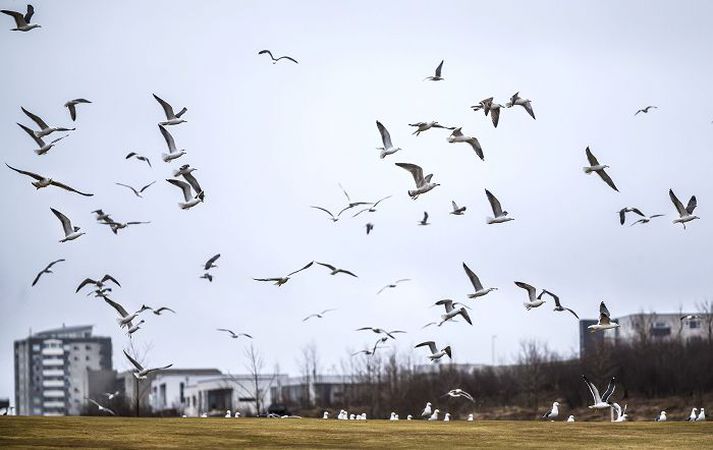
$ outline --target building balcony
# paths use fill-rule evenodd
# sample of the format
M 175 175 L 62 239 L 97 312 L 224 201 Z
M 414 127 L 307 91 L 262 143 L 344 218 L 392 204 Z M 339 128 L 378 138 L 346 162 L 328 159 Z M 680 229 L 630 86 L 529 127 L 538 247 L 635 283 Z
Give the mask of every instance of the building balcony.
M 61 380 L 43 380 L 42 385 L 43 387 L 48 388 L 64 388 L 65 384 L 65 382 L 62 378 Z
M 49 409 L 64 409 L 65 405 L 66 404 L 62 401 L 48 401 L 43 403 L 43 407 Z
M 50 377 L 64 377 L 65 373 L 64 370 L 60 369 L 51 369 L 47 370 L 43 370 L 41 375 L 45 378 Z
M 41 350 L 41 354 L 47 356 L 60 356 L 64 354 L 64 349 L 60 347 L 61 348 L 54 348 L 46 347 Z
M 64 359 L 52 358 L 50 359 L 43 359 L 42 362 L 43 366 L 64 366 Z
M 47 390 L 43 391 L 43 396 L 46 398 L 64 398 L 65 396 L 65 391 L 63 390 Z

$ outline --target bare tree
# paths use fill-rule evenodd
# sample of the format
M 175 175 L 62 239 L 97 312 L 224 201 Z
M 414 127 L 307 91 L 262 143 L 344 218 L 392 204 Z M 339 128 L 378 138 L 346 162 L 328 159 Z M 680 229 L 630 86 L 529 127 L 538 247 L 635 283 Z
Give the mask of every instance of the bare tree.
M 153 344 L 151 341 L 147 342 L 140 348 L 135 345 L 135 341 L 132 339 L 127 350 L 128 353 L 138 362 L 145 367 L 149 366 L 148 356 L 153 348 Z M 150 387 L 151 378 L 147 379 L 148 383 L 144 383 L 143 387 L 141 386 L 141 382 L 138 378 L 134 377 L 134 395 L 135 393 L 134 404 L 135 416 L 140 417 L 140 400 Z
M 302 395 L 301 404 L 302 408 L 308 408 L 313 406 L 316 399 L 315 386 L 317 374 L 319 370 L 319 358 L 316 343 L 313 341 L 303 347 L 302 346 L 301 355 L 298 362 L 304 381 L 304 391 Z
M 697 303 L 697 308 L 702 318 L 703 322 L 706 326 L 708 341 L 709 343 L 713 343 L 713 299 L 709 299 L 701 302 Z

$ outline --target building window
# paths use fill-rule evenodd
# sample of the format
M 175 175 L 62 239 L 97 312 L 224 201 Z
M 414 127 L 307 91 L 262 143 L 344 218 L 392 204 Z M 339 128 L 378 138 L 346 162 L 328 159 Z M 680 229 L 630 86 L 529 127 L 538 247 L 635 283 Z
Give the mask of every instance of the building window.
M 90 360 L 89 356 L 86 356 L 85 359 L 86 361 L 90 361 Z
M 73 349 L 75 350 L 73 351 L 78 351 L 79 349 L 79 347 L 75 345 Z
M 87 351 L 91 350 L 91 347 L 88 345 L 86 345 L 85 348 Z
M 184 382 L 180 382 L 179 387 L 179 392 L 180 402 L 181 404 L 185 403 L 185 399 L 184 392 L 185 385 Z
M 40 351 L 40 346 L 39 344 L 35 344 L 33 345 L 32 346 L 32 351 L 36 352 Z
M 700 322 L 695 320 L 692 320 L 688 322 L 688 325 L 689 329 L 696 329 L 700 328 Z

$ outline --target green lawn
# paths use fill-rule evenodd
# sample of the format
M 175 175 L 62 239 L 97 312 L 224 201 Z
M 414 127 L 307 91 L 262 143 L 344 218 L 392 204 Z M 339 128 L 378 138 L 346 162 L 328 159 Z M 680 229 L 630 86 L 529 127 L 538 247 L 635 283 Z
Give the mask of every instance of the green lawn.
M 40 446 L 49 447 L 89 447 L 168 448 L 172 447 L 215 448 L 285 447 L 289 446 L 335 448 L 367 447 L 372 448 L 413 448 L 420 447 L 443 448 L 484 446 L 497 447 L 523 446 L 569 448 L 596 443 L 593 447 L 644 448 L 683 447 L 700 449 L 713 447 L 713 422 L 701 423 L 669 422 L 665 423 L 635 422 L 616 424 L 600 422 L 558 423 L 518 421 L 435 422 L 370 420 L 365 422 L 310 419 L 236 419 L 208 418 L 176 419 L 92 417 L 0 417 L 0 448 Z

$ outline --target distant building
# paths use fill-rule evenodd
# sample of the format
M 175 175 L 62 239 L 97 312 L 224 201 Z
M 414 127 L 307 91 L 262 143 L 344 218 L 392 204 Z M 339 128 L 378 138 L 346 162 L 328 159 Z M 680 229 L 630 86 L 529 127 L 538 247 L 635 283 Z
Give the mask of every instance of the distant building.
M 241 375 L 225 375 L 196 379 L 192 384 L 185 386 L 184 395 L 187 403 L 183 413 L 190 417 L 196 417 L 203 414 L 214 415 L 223 415 L 229 409 L 233 412 L 237 410 L 244 416 L 257 415 L 255 392 L 255 378 L 251 375 L 243 374 Z M 283 374 L 260 374 L 257 378 L 257 385 L 259 393 L 260 413 L 264 413 L 270 405 L 279 400 L 272 397 L 272 387 L 281 385 L 288 377 Z
M 169 369 L 158 372 L 155 372 L 148 382 L 148 400 L 153 413 L 164 414 L 168 413 L 183 414 L 188 405 L 187 387 L 196 383 L 202 380 L 214 379 L 223 375 L 219 369 Z
M 89 371 L 112 370 L 112 346 L 110 337 L 92 336 L 92 326 L 63 327 L 32 334 L 28 337 L 14 342 L 15 401 L 17 415 L 80 415 L 85 403 L 85 399 L 91 392 L 102 388 L 94 383 L 90 386 Z
M 681 316 L 696 315 L 692 313 L 639 313 L 625 316 L 612 320 L 620 324 L 619 328 L 592 333 L 586 328 L 598 321 L 585 319 L 579 321 L 580 345 L 580 355 L 583 355 L 605 342 L 611 344 L 633 342 L 644 340 L 655 341 L 663 341 L 678 339 L 687 343 L 699 339 L 705 339 L 708 333 L 704 318 L 682 321 Z
M 346 397 L 354 397 L 366 390 L 361 388 L 366 385 L 358 376 L 342 375 L 318 375 L 307 377 L 303 376 L 282 378 L 279 383 L 271 387 L 271 397 L 275 402 L 284 404 L 290 407 L 307 407 L 315 405 L 322 407 L 330 407 L 344 404 Z

